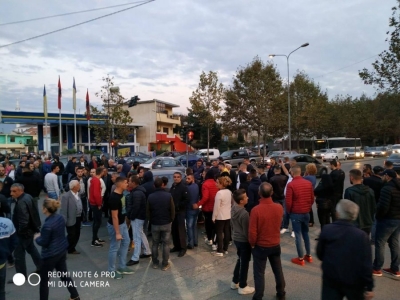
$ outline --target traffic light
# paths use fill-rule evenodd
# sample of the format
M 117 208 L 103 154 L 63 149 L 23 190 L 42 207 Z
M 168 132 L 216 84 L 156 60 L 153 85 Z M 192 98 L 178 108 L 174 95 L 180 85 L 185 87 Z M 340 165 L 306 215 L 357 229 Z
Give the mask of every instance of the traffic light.
M 113 147 L 113 148 L 118 146 L 118 142 L 114 140 L 112 140 L 111 143 L 111 147 Z
M 132 107 L 137 105 L 137 103 L 140 99 L 137 95 L 133 97 L 132 96 L 128 104 L 128 107 Z
M 188 141 L 189 144 L 193 141 L 194 137 L 194 132 L 191 130 L 187 133 Z

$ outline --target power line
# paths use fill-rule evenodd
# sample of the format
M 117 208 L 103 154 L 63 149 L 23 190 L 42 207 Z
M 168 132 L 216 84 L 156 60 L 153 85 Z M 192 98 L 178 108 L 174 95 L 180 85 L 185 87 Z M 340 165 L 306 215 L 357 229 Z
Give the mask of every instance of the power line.
M 359 61 L 349 65 L 343 67 L 333 71 L 326 73 L 325 74 L 314 77 L 313 76 L 314 80 L 316 78 L 322 77 L 327 75 L 344 69 L 355 65 L 370 59 L 375 57 L 379 55 L 380 54 L 375 54 L 377 55 L 374 55 L 365 59 Z
M 98 8 L 80 11 L 73 12 L 60 14 L 49 16 L 35 18 L 24 20 L 9 22 L 5 23 L 1 23 L 0 26 L 2 26 L 16 24 L 40 20 L 53 18 L 63 16 L 71 15 L 76 14 L 89 12 L 107 9 L 112 8 L 134 4 L 140 3 L 143 2 L 147 2 L 145 1 L 137 1 L 133 2 L 122 4 L 105 7 Z
M 0 48 L 4 48 L 13 45 L 21 43 L 38 38 L 48 35 L 65 30 L 75 27 L 94 21 L 110 16 L 116 14 L 135 8 L 155 1 L 156 0 L 149 0 L 145 2 L 135 5 L 134 6 L 111 13 L 86 21 L 76 24 L 66 27 L 49 32 L 39 35 L 22 40 L 14 42 L 9 44 L 3 45 L 0 46 Z

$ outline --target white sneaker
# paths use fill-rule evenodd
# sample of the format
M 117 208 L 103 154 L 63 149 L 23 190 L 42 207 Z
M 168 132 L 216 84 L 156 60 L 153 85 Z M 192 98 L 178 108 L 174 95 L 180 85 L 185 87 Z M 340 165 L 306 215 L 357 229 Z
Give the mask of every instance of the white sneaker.
M 293 238 L 295 238 L 295 234 L 294 231 L 292 231 L 291 236 Z
M 212 245 L 212 250 L 215 251 L 217 250 L 217 245 Z
M 206 237 L 204 241 L 206 243 L 204 244 L 211 245 L 212 245 L 212 240 L 208 240 Z
M 238 291 L 238 293 L 242 295 L 251 294 L 255 292 L 255 288 L 253 287 L 246 286 L 245 288 L 240 288 L 239 286 Z
M 280 230 L 281 235 L 282 234 L 287 233 L 290 231 L 288 229 L 284 228 Z
M 224 254 L 219 252 L 214 251 L 210 253 L 215 256 L 223 257 Z
M 228 253 L 228 251 L 225 251 L 224 254 L 227 255 Z
M 235 284 L 234 282 L 231 282 L 231 284 L 230 288 L 233 290 L 235 290 L 239 288 L 239 283 Z

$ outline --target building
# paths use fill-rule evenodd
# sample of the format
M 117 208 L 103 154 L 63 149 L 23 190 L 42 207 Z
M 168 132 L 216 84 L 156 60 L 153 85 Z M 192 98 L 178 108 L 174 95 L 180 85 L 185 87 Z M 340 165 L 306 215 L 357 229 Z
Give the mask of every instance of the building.
M 137 141 L 143 150 L 152 151 L 186 151 L 186 144 L 182 142 L 180 136 L 174 133 L 174 128 L 181 125 L 180 116 L 174 116 L 173 109 L 179 107 L 178 105 L 155 99 L 152 100 L 138 101 L 136 106 L 128 107 L 128 102 L 126 103 L 126 107 L 135 123 L 143 124 L 143 127 L 137 128 Z M 142 148 L 147 147 L 147 150 Z
M 29 152 L 29 147 L 34 140 L 35 136 L 31 135 L 19 134 L 15 133 L 5 134 L 1 133 L 0 136 L 0 152 L 4 154 L 12 154 L 16 153 L 20 154 Z

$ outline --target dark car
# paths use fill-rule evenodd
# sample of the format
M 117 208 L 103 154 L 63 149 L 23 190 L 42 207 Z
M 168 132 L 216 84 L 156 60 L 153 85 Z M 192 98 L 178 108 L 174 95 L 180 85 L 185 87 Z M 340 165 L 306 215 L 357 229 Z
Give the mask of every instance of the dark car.
M 180 172 L 182 176 L 182 181 L 185 182 L 186 180 L 186 176 L 184 172 L 181 171 L 183 170 L 173 169 L 158 169 L 154 170 L 154 169 L 150 171 L 153 173 L 154 180 L 157 177 L 167 177 L 168 179 L 167 189 L 170 189 L 173 183 L 173 174 L 176 172 Z
M 145 153 L 141 152 L 136 152 L 131 156 L 139 157 L 147 159 L 150 159 L 151 157 L 151 156 Z
M 385 160 L 393 163 L 393 169 L 398 173 L 400 173 L 400 154 L 398 153 L 393 153 Z
M 202 159 L 202 156 L 194 155 L 195 154 L 190 154 L 188 155 L 189 167 L 191 167 L 196 164 L 197 160 Z M 175 158 L 180 161 L 183 166 L 187 166 L 186 163 L 186 159 L 187 159 L 186 155 L 182 155 Z
M 11 163 L 15 165 L 17 167 L 18 167 L 20 162 L 22 159 L 9 159 L 9 163 Z M 6 163 L 4 162 L 6 161 L 1 161 L 3 162 L 0 162 L 2 164 Z
M 158 169 L 166 169 L 164 168 L 171 169 L 176 169 L 185 172 L 185 168 L 181 163 L 180 161 L 172 157 L 156 157 L 148 160 L 144 163 L 140 165 L 149 170 Z
M 315 164 L 317 168 L 317 172 L 316 176 L 319 177 L 324 174 L 328 174 L 328 167 L 324 164 L 322 163 L 318 160 L 314 158 L 310 155 L 304 154 L 289 154 L 285 155 L 285 157 L 289 157 L 289 159 L 294 159 L 301 168 L 302 174 L 305 172 L 306 166 L 308 164 L 313 163 Z M 275 158 L 283 160 L 284 156 L 280 156 Z

